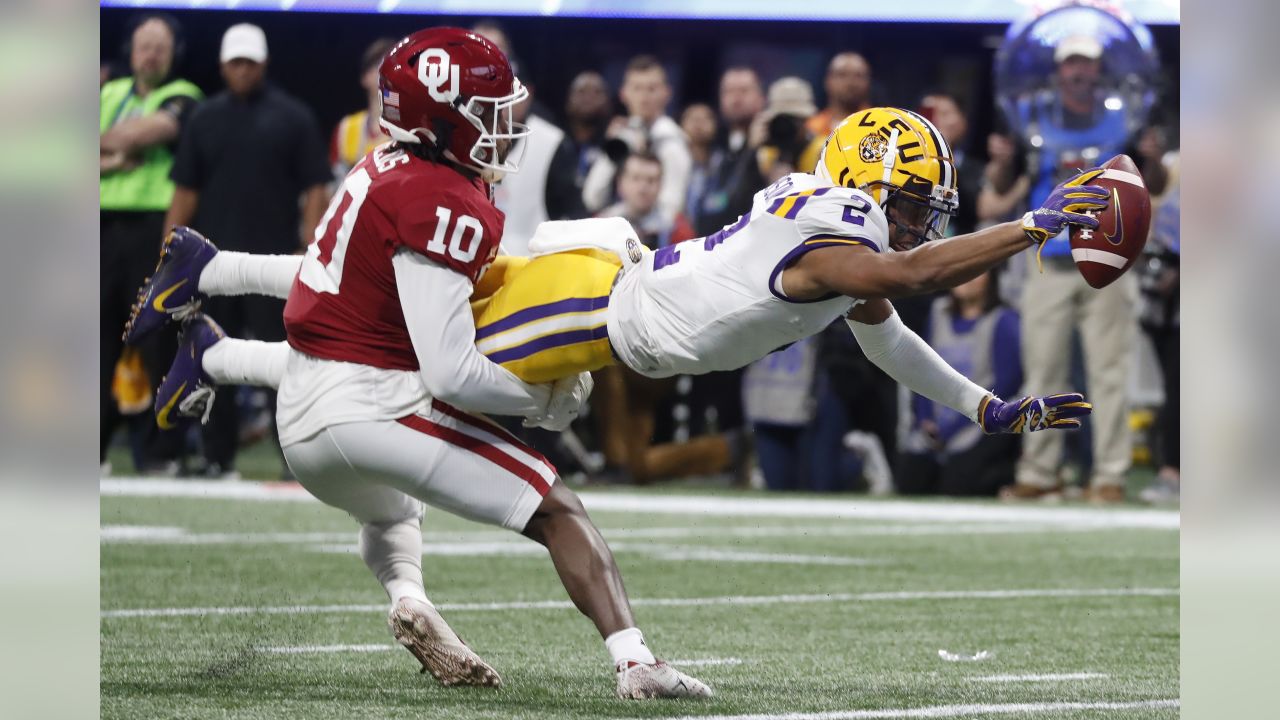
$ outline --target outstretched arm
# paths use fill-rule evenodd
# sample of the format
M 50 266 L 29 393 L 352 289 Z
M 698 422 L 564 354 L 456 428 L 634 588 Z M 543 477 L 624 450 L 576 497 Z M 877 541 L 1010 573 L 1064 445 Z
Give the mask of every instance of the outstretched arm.
M 847 323 L 868 358 L 895 380 L 914 392 L 959 412 L 981 426 L 985 433 L 1019 433 L 1047 429 L 1071 429 L 1080 427 L 1080 418 L 1091 413 L 1091 405 L 1078 393 L 1067 393 L 1038 397 L 1025 397 L 1008 403 L 975 384 L 948 365 L 931 347 L 902 323 L 887 300 L 877 299 L 856 307 L 848 314 Z
M 930 242 L 906 252 L 878 253 L 866 246 L 844 245 L 816 249 L 804 255 L 795 267 L 815 282 L 818 296 L 832 292 L 859 298 L 893 298 L 922 294 L 950 288 L 968 281 L 1033 245 L 1019 222 L 1007 222 L 968 235 Z
M 1102 169 L 1092 169 L 1057 186 L 1040 208 L 1026 214 L 1021 220 L 1001 224 L 967 235 L 925 243 L 907 252 L 876 252 L 870 247 L 843 245 L 817 249 L 806 254 L 794 267 L 801 272 L 783 280 L 792 293 L 792 282 L 807 298 L 833 292 L 856 298 L 892 298 L 926 293 L 951 288 L 974 278 L 1015 254 L 1057 235 L 1068 225 L 1097 227 L 1097 220 L 1084 212 L 1106 208 L 1108 193 L 1103 188 L 1086 184 L 1101 174 Z
M 915 393 L 955 410 L 977 422 L 979 407 L 990 392 L 974 383 L 947 364 L 924 340 L 904 325 L 888 300 L 876 299 L 857 306 L 849 314 L 846 320 L 853 334 L 867 357 L 891 377 Z

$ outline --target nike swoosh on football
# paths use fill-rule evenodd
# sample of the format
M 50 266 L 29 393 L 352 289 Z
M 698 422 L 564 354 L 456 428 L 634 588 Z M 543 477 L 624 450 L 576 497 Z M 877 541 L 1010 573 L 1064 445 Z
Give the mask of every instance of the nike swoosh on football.
M 1117 188 L 1113 188 L 1112 193 L 1112 199 L 1115 211 L 1115 216 L 1113 222 L 1112 234 L 1103 232 L 1105 239 L 1112 244 L 1118 246 L 1122 244 L 1124 239 L 1124 228 L 1122 212 L 1122 206 Z
M 164 301 L 181 287 L 187 283 L 189 279 L 183 279 L 155 297 L 152 303 L 153 309 L 159 312 L 170 312 L 164 306 Z
M 180 398 L 187 383 L 184 382 L 173 395 L 168 403 L 163 406 L 157 414 L 157 425 L 162 429 L 170 429 L 174 426 L 169 419 L 169 414 Z

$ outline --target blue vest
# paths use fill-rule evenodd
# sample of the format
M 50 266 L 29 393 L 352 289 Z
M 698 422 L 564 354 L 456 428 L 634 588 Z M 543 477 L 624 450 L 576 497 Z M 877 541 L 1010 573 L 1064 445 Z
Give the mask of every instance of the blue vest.
M 1129 136 L 1124 109 L 1103 110 L 1100 121 L 1091 128 L 1069 129 L 1058 126 L 1057 109 L 1038 101 L 1034 107 L 1027 103 L 1020 104 L 1019 110 L 1029 137 L 1039 136 L 1043 142 L 1032 150 L 1030 172 L 1034 173 L 1029 198 L 1030 208 L 1039 207 L 1056 185 L 1075 174 L 1077 170 L 1094 166 L 1124 151 Z M 1043 252 L 1044 256 L 1067 256 L 1070 250 L 1066 231 L 1047 242 Z

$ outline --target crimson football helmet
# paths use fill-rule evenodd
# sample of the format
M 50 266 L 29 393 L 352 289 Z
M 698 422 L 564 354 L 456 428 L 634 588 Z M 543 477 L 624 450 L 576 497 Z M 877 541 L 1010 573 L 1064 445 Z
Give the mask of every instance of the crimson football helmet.
M 379 69 L 382 104 L 380 124 L 394 140 L 407 143 L 428 143 L 437 147 L 448 160 L 478 171 L 486 182 L 497 182 L 503 174 L 517 171 L 524 144 L 515 142 L 529 133 L 527 127 L 513 121 L 511 108 L 528 98 L 528 91 L 515 76 L 506 57 L 492 42 L 475 33 L 460 28 L 444 27 L 423 30 L 407 36 L 391 49 Z

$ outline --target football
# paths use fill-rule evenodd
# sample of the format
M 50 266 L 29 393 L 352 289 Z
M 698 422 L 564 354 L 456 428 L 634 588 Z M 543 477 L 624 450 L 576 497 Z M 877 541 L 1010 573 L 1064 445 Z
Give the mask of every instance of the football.
M 1099 226 L 1095 229 L 1073 227 L 1070 237 L 1073 259 L 1078 269 L 1090 286 L 1100 289 L 1112 283 L 1121 276 L 1133 265 L 1145 246 L 1150 222 L 1151 210 L 1150 197 L 1143 179 L 1134 162 L 1129 156 L 1122 154 L 1114 157 L 1101 166 L 1105 172 L 1091 183 L 1106 188 L 1111 194 L 1108 207 L 1104 211 L 1089 213 L 1099 219 Z

